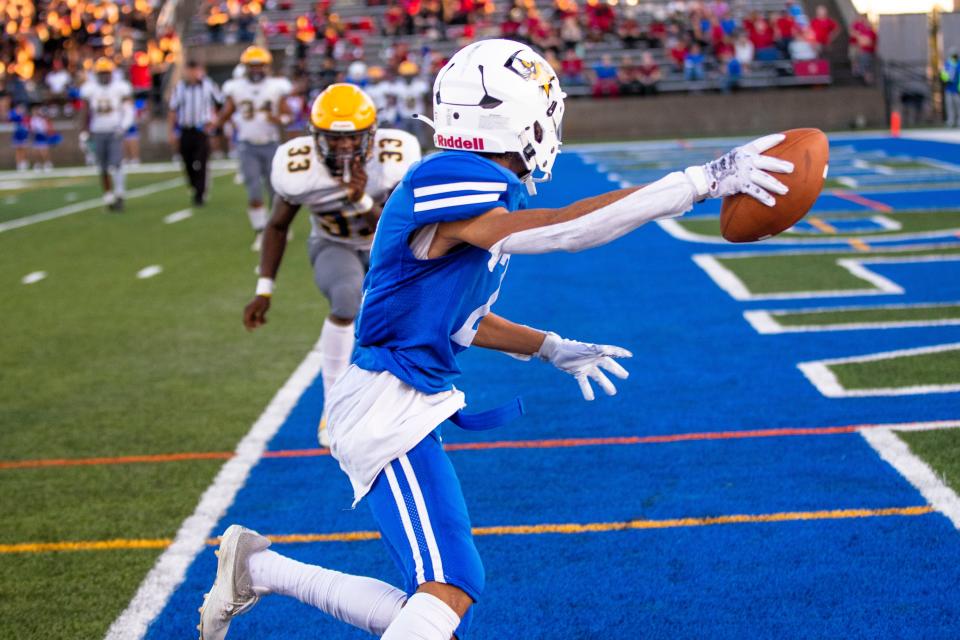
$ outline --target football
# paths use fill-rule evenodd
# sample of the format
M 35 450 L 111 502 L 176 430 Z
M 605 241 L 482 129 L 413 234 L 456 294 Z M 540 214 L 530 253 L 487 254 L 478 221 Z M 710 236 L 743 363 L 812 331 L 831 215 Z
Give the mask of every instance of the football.
M 809 211 L 822 190 L 828 171 L 829 149 L 827 136 L 819 129 L 811 128 L 785 130 L 785 140 L 764 154 L 793 162 L 795 168 L 792 174 L 772 174 L 779 180 L 789 187 L 787 195 L 776 196 L 776 206 L 768 207 L 745 193 L 724 198 L 721 209 L 720 226 L 722 236 L 728 241 L 737 243 L 758 241 L 776 235 L 793 226 Z

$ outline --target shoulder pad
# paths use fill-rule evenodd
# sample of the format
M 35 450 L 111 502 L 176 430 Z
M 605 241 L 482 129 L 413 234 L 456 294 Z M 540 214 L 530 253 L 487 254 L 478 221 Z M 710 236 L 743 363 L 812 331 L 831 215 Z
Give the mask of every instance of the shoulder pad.
M 509 207 L 511 190 L 521 183 L 517 177 L 498 165 L 473 153 L 452 151 L 439 153 L 429 156 L 412 168 L 408 179 L 414 200 L 414 218 L 420 224 L 444 221 L 460 220 L 478 216 L 497 207 Z
M 303 204 L 302 200 L 312 192 L 334 186 L 324 165 L 318 157 L 313 136 L 301 136 L 290 140 L 278 147 L 273 159 L 270 178 L 274 191 L 286 201 L 296 204 Z

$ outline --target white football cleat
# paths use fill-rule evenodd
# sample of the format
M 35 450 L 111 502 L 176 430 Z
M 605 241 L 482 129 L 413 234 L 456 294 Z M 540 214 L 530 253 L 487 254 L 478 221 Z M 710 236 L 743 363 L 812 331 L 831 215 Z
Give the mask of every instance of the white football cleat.
M 263 236 L 263 231 L 257 231 L 255 237 L 253 244 L 251 246 L 251 250 L 258 253 L 261 251 Z
M 259 593 L 254 589 L 248 565 L 250 556 L 269 547 L 270 541 L 256 532 L 239 525 L 230 525 L 223 534 L 217 554 L 218 558 L 217 575 L 212 587 L 204 597 L 204 602 L 200 609 L 200 640 L 224 640 L 233 617 L 247 612 L 256 604 L 263 593 Z

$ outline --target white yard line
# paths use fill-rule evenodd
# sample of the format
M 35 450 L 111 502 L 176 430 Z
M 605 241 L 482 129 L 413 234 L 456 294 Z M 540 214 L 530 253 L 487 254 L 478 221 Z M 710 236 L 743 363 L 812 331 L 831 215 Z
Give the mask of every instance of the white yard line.
M 283 424 L 302 395 L 319 373 L 322 359 L 317 344 L 273 398 L 262 414 L 236 448 L 235 455 L 223 465 L 213 482 L 203 494 L 194 512 L 181 525 L 172 543 L 157 560 L 127 607 L 113 623 L 105 636 L 106 640 L 138 640 L 143 638 L 150 624 L 161 612 L 174 592 L 182 582 L 189 567 L 196 557 L 206 546 L 206 540 L 214 534 L 213 529 L 232 504 L 238 492 L 244 485 L 252 468 L 259 462 L 269 442 Z
M 927 502 L 951 521 L 955 528 L 960 529 L 960 497 L 938 477 L 935 471 L 911 451 L 905 442 L 899 438 L 892 429 L 861 429 L 860 434 L 880 456 L 918 490 Z
M 48 274 L 44 271 L 36 271 L 28 274 L 24 276 L 21 280 L 22 284 L 26 285 L 33 284 L 42 280 L 46 278 Z
M 103 198 L 97 198 L 80 202 L 49 211 L 11 220 L 0 224 L 0 233 L 71 215 L 92 209 L 104 207 Z M 179 177 L 174 179 L 164 181 L 128 191 L 124 196 L 125 200 L 147 196 L 185 184 L 183 178 Z
M 960 392 L 960 384 L 935 384 L 880 388 L 869 388 L 847 389 L 840 382 L 831 367 L 835 365 L 881 361 L 897 358 L 960 350 L 960 343 L 950 343 L 938 345 L 891 351 L 841 358 L 820 360 L 798 363 L 797 367 L 824 396 L 831 398 L 880 397 Z
M 167 224 L 173 224 L 185 220 L 193 216 L 191 209 L 185 209 L 169 214 L 163 218 L 163 222 Z
M 151 265 L 146 267 L 145 267 L 137 272 L 136 277 L 139 279 L 148 279 L 160 274 L 163 270 L 161 265 Z

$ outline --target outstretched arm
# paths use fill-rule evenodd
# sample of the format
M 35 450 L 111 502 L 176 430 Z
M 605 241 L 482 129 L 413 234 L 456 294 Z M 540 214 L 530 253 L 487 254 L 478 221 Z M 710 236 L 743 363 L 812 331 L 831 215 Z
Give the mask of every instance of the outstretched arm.
M 267 323 L 266 315 L 269 309 L 275 280 L 286 247 L 289 228 L 301 205 L 289 203 L 280 196 L 275 196 L 272 215 L 264 234 L 258 278 L 255 296 L 244 309 L 243 320 L 244 326 L 251 331 Z
M 766 172 L 790 173 L 794 170 L 791 163 L 761 154 L 784 140 L 783 134 L 774 134 L 738 148 L 710 163 L 670 174 L 658 181 L 642 188 L 622 189 L 579 201 L 560 209 L 532 209 L 512 213 L 499 207 L 477 217 L 439 224 L 429 257 L 440 256 L 459 244 L 465 243 L 490 250 L 492 254 L 535 254 L 559 251 L 578 251 L 606 244 L 653 220 L 683 214 L 698 200 L 744 193 L 769 206 L 776 204 L 773 194 L 785 195 L 787 187 Z
M 585 399 L 589 401 L 595 399 L 590 380 L 599 385 L 607 395 L 616 395 L 616 388 L 605 374 L 604 370 L 621 379 L 628 378 L 628 372 L 612 358 L 633 357 L 626 349 L 609 345 L 601 345 L 565 339 L 552 332 L 543 332 L 511 321 L 491 313 L 481 319 L 472 345 L 501 351 L 521 359 L 538 358 L 573 376 L 577 382 Z

